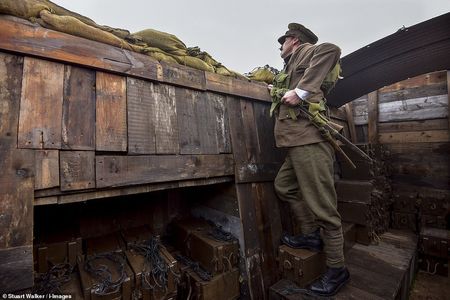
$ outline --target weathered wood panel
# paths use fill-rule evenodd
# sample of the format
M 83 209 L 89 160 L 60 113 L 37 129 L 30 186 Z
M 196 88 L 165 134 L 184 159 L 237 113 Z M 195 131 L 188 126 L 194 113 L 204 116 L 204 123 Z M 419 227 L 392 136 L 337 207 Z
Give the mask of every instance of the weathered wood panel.
M 153 83 L 146 81 L 128 77 L 127 80 L 127 95 L 128 117 L 128 154 L 152 154 L 156 153 L 155 122 L 156 104 L 152 95 L 153 87 Z
M 227 108 L 229 120 L 230 128 L 230 132 L 232 144 L 232 150 L 234 158 L 236 165 L 241 164 L 246 164 L 248 160 L 247 150 L 245 136 L 243 131 L 244 125 L 242 116 L 241 111 L 241 107 L 239 99 L 232 97 L 227 97 Z
M 385 87 L 379 89 L 380 94 L 383 94 L 391 92 L 402 91 L 409 89 L 416 88 L 422 89 L 425 86 L 429 86 L 433 85 L 440 84 L 445 81 L 446 71 L 439 71 L 437 72 L 430 73 L 422 75 L 407 79 Z
M 24 61 L 23 77 L 19 124 L 19 139 L 18 143 L 20 148 L 47 149 L 57 149 L 61 148 L 61 135 L 62 113 L 63 90 L 64 67 L 62 64 L 26 57 Z
M 424 131 L 437 130 L 448 130 L 449 126 L 447 117 L 442 119 L 425 120 L 415 121 L 396 122 L 382 123 L 378 124 L 380 133 L 396 132 L 415 131 L 419 131 L 426 130 Z
M 34 188 L 37 190 L 42 189 L 46 189 L 59 186 L 59 150 L 34 150 L 35 162 L 35 179 Z
M 1 47 L 6 50 L 67 62 L 73 63 L 93 68 L 120 72 L 153 80 L 157 78 L 157 66 L 160 66 L 156 60 L 145 55 L 122 49 L 98 42 L 59 32 L 43 28 L 36 23 L 32 23 L 26 20 L 10 16 L 2 15 L 0 19 L 3 29 L 0 33 Z
M 60 163 L 61 189 L 62 191 L 75 190 L 90 189 L 95 188 L 95 151 L 60 151 Z
M 253 185 L 254 193 L 256 197 L 255 204 L 259 238 L 261 242 L 261 248 L 264 254 L 262 269 L 264 276 L 264 286 L 268 288 L 280 278 L 275 274 L 278 274 L 278 267 L 277 262 L 279 242 L 282 234 L 282 226 L 280 216 L 279 206 L 278 205 L 279 201 L 275 193 L 272 181 L 271 182 L 257 183 Z
M 368 94 L 368 139 L 369 143 L 374 144 L 378 143 L 378 93 L 379 92 L 375 91 L 373 92 Z
M 201 146 L 201 150 L 202 154 L 219 154 L 218 144 L 217 125 L 215 111 L 212 103 L 207 96 L 206 93 L 201 93 L 200 101 L 198 102 L 196 111 L 197 121 L 199 125 L 199 134 Z
M 13 248 L 4 250 L 5 249 L 0 250 L 0 293 L 15 292 L 32 286 L 34 281 L 33 274 L 33 247 L 31 243 L 30 245 Z
M 424 143 L 435 142 L 446 142 L 450 141 L 449 138 L 449 134 L 448 130 L 432 130 L 428 131 L 424 131 L 404 132 L 395 132 L 383 133 L 379 134 L 379 142 L 387 144 L 392 143 L 415 143 L 420 142 Z
M 23 60 L 21 57 L 1 53 L 0 58 L 0 98 L 0 183 L 0 210 L 2 214 L 0 221 L 0 249 L 5 248 L 29 245 L 32 244 L 32 239 L 33 213 L 32 209 L 34 178 L 34 157 L 31 150 L 17 150 L 17 124 L 19 117 L 19 109 Z
M 217 136 L 217 144 L 219 153 L 231 153 L 230 128 L 228 116 L 227 105 L 227 100 L 226 96 L 207 92 L 207 102 L 211 103 L 213 112 L 212 115 L 216 118 L 212 120 L 215 125 L 215 128 Z
M 357 125 L 364 125 L 368 123 L 368 95 L 365 95 L 361 97 L 352 101 L 352 105 L 351 105 L 353 117 L 354 117 L 354 124 Z
M 8 150 L 12 147 L 17 148 L 17 126 L 19 118 L 20 101 L 21 93 L 20 95 L 23 72 L 23 57 L 2 53 L 0 53 L 0 78 L 3 80 L 0 80 L 0 150 Z
M 346 104 L 345 105 L 345 109 L 348 126 L 349 130 L 349 134 L 350 140 L 354 143 L 356 143 L 357 139 L 357 137 L 354 119 L 353 114 L 353 110 L 352 103 L 350 102 Z
M 401 101 L 409 99 L 425 97 L 442 95 L 447 93 L 447 85 L 445 81 L 441 81 L 443 82 L 436 83 L 429 85 L 418 86 L 384 93 L 380 89 L 379 96 L 379 103 L 384 103 L 396 101 Z
M 240 216 L 242 223 L 243 234 L 244 238 L 245 248 L 243 249 L 246 268 L 251 295 L 253 299 L 264 299 L 265 290 L 263 273 L 262 272 L 262 257 L 260 241 L 258 231 L 258 217 L 256 211 L 256 201 L 257 201 L 254 184 L 248 183 L 236 184 L 236 190 L 238 199 Z
M 97 72 L 96 77 L 96 151 L 127 151 L 127 123 L 126 100 L 126 82 L 125 77 L 103 72 Z
M 96 82 L 95 75 L 95 71 L 67 65 L 65 66 L 64 89 L 62 127 L 62 148 L 76 150 L 95 150 L 95 115 L 96 111 L 95 96 L 95 88 Z
M 217 123 L 216 121 L 217 117 L 213 108 L 213 103 L 210 102 L 206 94 L 201 92 L 179 88 L 176 91 L 178 123 L 179 129 L 180 153 L 183 154 L 219 154 L 218 144 Z M 221 119 L 225 118 L 221 115 Z
M 450 131 L 450 71 L 447 71 L 447 89 L 448 111 L 447 117 L 448 121 L 448 128 Z
M 154 84 L 152 92 L 153 101 L 155 102 L 155 118 L 156 152 L 158 154 L 175 154 L 179 153 L 178 125 L 177 118 L 176 98 L 175 93 L 175 88 L 172 86 L 161 84 Z
M 206 80 L 205 76 L 205 72 L 200 70 L 188 67 L 181 65 L 175 65 L 167 63 L 161 61 L 160 63 L 161 67 L 158 71 L 158 80 L 168 83 L 192 88 L 200 90 L 205 90 Z
M 208 90 L 226 94 L 255 99 L 271 102 L 271 98 L 265 83 L 255 83 L 257 82 L 250 83 L 250 81 L 243 80 L 230 77 L 226 77 L 215 73 L 205 72 L 206 80 L 206 89 Z
M 437 96 L 432 96 L 385 103 L 380 103 L 379 108 L 379 122 L 407 121 L 420 120 L 443 118 L 447 117 L 448 113 L 448 95 L 439 95 Z
M 189 155 L 169 155 L 165 156 L 161 155 L 156 156 L 96 156 L 96 178 L 97 188 L 159 182 L 181 180 L 197 178 L 206 178 L 231 175 L 234 175 L 233 164 L 233 160 L 231 155 L 224 154 L 222 155 L 199 155 L 195 156 Z

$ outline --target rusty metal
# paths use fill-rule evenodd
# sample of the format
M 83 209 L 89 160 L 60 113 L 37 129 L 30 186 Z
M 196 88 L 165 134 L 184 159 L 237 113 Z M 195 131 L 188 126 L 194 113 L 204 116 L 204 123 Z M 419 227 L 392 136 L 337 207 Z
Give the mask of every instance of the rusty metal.
M 397 32 L 364 47 L 342 58 L 342 66 L 344 79 L 340 81 L 327 97 L 329 106 L 338 107 L 359 97 L 382 87 L 408 78 L 435 71 L 450 69 L 450 18 L 450 12 L 410 27 L 401 28 Z

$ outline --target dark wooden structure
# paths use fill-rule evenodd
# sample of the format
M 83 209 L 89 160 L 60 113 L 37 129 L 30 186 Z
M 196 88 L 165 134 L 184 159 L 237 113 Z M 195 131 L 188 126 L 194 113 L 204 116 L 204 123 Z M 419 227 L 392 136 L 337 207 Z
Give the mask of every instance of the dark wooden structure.
M 118 229 L 105 220 L 112 217 L 108 212 L 88 205 L 101 198 L 111 211 L 134 211 L 133 218 L 119 217 L 118 223 L 131 227 L 139 225 L 144 213 L 151 210 L 156 232 L 160 233 L 176 210 L 185 205 L 176 190 L 186 187 L 185 197 L 203 201 L 204 209 L 195 212 L 200 216 L 209 215 L 228 222 L 238 237 L 242 261 L 240 270 L 247 287 L 245 298 L 265 299 L 269 288 L 280 279 L 277 257 L 282 228 L 293 232 L 297 230 L 274 194 L 273 180 L 285 155 L 275 148 L 273 137 L 273 120 L 269 118 L 270 98 L 265 85 L 156 61 L 148 56 L 43 28 L 21 19 L 0 15 L 0 56 L 0 292 L 10 292 L 32 287 L 35 267 L 33 263 L 34 215 L 40 208 L 39 220 L 57 206 L 66 212 L 57 222 L 77 221 L 83 240 L 93 238 L 93 227 L 99 235 L 112 233 Z M 383 144 L 390 152 L 393 186 L 393 202 L 392 225 L 407 228 L 424 223 L 428 226 L 445 227 L 449 198 L 449 173 L 448 70 L 413 78 L 372 92 L 331 113 L 333 121 L 344 126 L 344 133 L 357 143 Z M 348 253 L 354 253 L 353 270 L 360 285 L 349 285 L 346 291 L 355 297 L 368 294 L 360 289 L 366 284 L 361 260 L 370 258 L 374 250 L 387 265 L 388 280 L 379 269 L 372 275 L 383 283 L 392 284 L 389 296 L 405 299 L 415 268 L 414 238 L 408 238 L 408 244 L 395 263 L 385 256 L 391 246 L 382 243 L 378 248 L 346 246 Z M 155 191 L 154 202 L 144 202 L 145 212 L 126 196 L 143 194 Z M 400 249 L 397 239 L 386 233 L 386 241 Z M 111 197 L 124 197 L 126 203 L 112 204 Z M 370 294 L 384 296 L 383 289 Z M 83 208 L 74 208 L 73 204 L 84 204 Z M 352 229 L 357 240 L 358 230 Z M 82 222 L 74 219 L 83 215 Z
M 241 255 L 244 257 L 250 295 L 258 300 L 267 287 L 274 283 L 276 266 L 275 260 L 281 228 L 278 202 L 273 192 L 272 181 L 284 156 L 274 146 L 272 121 L 268 115 L 270 99 L 265 85 L 201 71 L 179 65 L 166 64 L 140 54 L 46 29 L 21 19 L 1 15 L 0 52 L 0 138 L 1 142 L 0 183 L 1 238 L 0 243 L 0 285 L 3 292 L 12 291 L 30 287 L 33 283 L 33 207 L 40 206 L 84 202 L 88 200 L 193 186 L 204 186 L 227 182 L 233 183 L 232 203 L 218 201 L 215 205 L 220 211 L 234 211 L 240 222 Z M 344 114 L 336 110 L 335 121 L 345 124 Z

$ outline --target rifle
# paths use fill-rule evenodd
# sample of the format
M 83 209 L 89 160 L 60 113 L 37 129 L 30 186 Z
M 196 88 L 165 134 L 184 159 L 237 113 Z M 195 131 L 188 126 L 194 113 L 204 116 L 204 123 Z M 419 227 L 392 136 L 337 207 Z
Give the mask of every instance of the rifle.
M 340 141 L 346 145 L 353 151 L 371 163 L 373 163 L 373 161 L 365 152 L 360 149 L 334 128 L 330 125 L 330 121 L 326 120 L 325 124 L 321 125 L 317 124 L 312 120 L 317 116 L 309 112 L 307 108 L 303 105 L 299 105 L 300 111 L 304 113 L 311 121 L 314 125 L 319 130 L 321 134 L 333 147 L 337 152 L 341 153 L 350 165 L 354 168 L 356 168 L 355 164 L 351 160 L 346 154 L 340 147 L 337 143 L 336 140 Z

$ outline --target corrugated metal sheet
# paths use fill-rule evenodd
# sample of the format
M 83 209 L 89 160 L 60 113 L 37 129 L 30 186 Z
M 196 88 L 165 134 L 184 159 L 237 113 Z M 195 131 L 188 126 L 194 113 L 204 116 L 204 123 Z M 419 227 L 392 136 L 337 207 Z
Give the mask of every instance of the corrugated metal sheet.
M 410 27 L 402 28 L 395 33 L 366 46 L 342 58 L 342 63 L 344 79 L 339 82 L 327 98 L 330 106 L 338 107 L 363 95 L 387 85 L 415 76 L 434 71 L 450 69 L 450 12 Z

